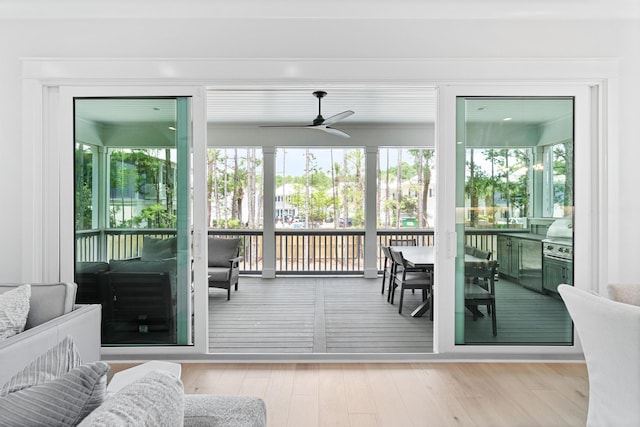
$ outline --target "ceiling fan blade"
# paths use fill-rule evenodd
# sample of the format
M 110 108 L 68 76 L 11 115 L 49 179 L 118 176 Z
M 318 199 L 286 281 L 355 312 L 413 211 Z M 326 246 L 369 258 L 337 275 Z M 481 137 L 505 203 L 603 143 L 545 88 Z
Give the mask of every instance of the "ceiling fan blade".
M 264 128 L 305 128 L 311 126 L 309 125 L 259 125 L 259 127 Z
M 354 114 L 354 112 L 350 110 L 348 110 L 341 113 L 332 116 L 326 119 L 322 122 L 322 125 L 329 125 L 333 124 L 350 116 Z
M 350 138 L 350 135 L 340 130 L 324 126 L 320 126 L 322 127 L 317 127 L 317 128 L 326 132 L 333 135 L 345 138 Z

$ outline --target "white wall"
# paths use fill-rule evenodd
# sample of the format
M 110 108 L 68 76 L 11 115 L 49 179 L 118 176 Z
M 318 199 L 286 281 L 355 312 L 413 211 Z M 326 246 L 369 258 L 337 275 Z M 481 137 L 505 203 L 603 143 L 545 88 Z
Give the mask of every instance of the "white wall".
M 610 141 L 610 158 L 609 227 L 610 282 L 640 282 L 640 268 L 635 249 L 640 241 L 640 227 L 636 218 L 640 210 L 640 198 L 635 190 L 640 180 L 640 170 L 636 159 L 640 158 L 640 137 L 636 124 L 640 110 L 635 101 L 640 98 L 640 21 L 636 14 L 634 20 L 532 20 L 520 19 L 509 21 L 494 20 L 364 19 L 196 19 L 180 20 L 150 19 L 7 20 L 0 17 L 0 91 L 0 156 L 4 165 L 0 170 L 0 193 L 4 202 L 0 224 L 0 281 L 21 281 L 23 212 L 18 209 L 23 203 L 19 180 L 22 176 L 21 121 L 22 114 L 21 57 L 96 57 L 223 58 L 591 58 L 597 57 L 621 58 L 619 87 L 620 103 L 608 119 L 620 129 L 615 141 Z M 251 77 L 251 69 L 237 70 Z

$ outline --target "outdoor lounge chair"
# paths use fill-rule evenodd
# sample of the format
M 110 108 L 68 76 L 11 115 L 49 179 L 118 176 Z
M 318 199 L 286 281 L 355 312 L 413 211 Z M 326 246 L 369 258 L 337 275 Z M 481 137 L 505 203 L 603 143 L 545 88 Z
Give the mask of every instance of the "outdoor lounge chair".
M 231 287 L 235 287 L 235 291 L 238 291 L 239 262 L 243 260 L 243 256 L 239 256 L 240 244 L 240 238 L 221 238 L 208 236 L 208 286 L 211 288 L 221 288 L 227 290 L 227 300 L 230 300 L 231 291 Z

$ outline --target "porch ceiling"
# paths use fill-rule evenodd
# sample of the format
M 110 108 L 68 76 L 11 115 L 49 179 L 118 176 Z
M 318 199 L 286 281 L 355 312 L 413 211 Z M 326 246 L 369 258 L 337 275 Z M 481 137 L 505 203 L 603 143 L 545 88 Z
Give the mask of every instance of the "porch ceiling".
M 380 87 L 334 88 L 319 87 L 317 88 L 229 90 L 209 90 L 207 94 L 207 119 L 210 124 L 240 126 L 266 124 L 310 124 L 318 113 L 318 101 L 311 93 L 315 90 L 325 90 L 329 93 L 322 100 L 322 115 L 326 118 L 347 110 L 352 110 L 356 113 L 339 123 L 352 126 L 376 124 L 421 125 L 435 123 L 437 104 L 435 87 Z M 173 100 L 148 98 L 132 99 L 125 98 L 83 102 L 82 107 L 76 109 L 77 116 L 85 121 L 107 125 L 119 125 L 127 123 L 173 123 L 175 116 L 175 104 Z M 556 102 L 519 102 L 519 100 L 507 99 L 499 103 L 493 100 L 490 108 L 484 106 L 482 98 L 468 104 L 467 118 L 469 122 L 500 123 L 508 116 L 513 117 L 513 122 L 532 124 L 544 123 L 556 119 L 566 113 L 566 107 Z

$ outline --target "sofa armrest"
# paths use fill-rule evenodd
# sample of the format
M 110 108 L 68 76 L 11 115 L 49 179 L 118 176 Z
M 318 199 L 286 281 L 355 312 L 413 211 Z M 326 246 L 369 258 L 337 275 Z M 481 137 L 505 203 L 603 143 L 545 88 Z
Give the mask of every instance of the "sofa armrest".
M 234 396 L 221 396 L 186 394 L 185 398 L 184 427 L 211 426 L 246 427 L 265 427 L 267 422 L 265 402 L 262 399 L 254 397 Z
M 71 335 L 84 363 L 94 362 L 100 360 L 101 338 L 100 332 L 101 326 L 101 306 L 97 304 L 77 306 L 74 310 L 66 314 L 34 327 L 0 342 L 0 386 L 38 357 L 57 344 L 68 335 Z
M 59 282 L 57 283 L 32 283 L 31 288 L 30 309 L 26 325 L 26 329 L 32 328 L 69 312 L 73 310 L 76 298 L 77 286 L 75 283 L 69 283 Z M 21 283 L 4 283 L 0 285 L 0 293 L 4 292 L 22 285 Z

